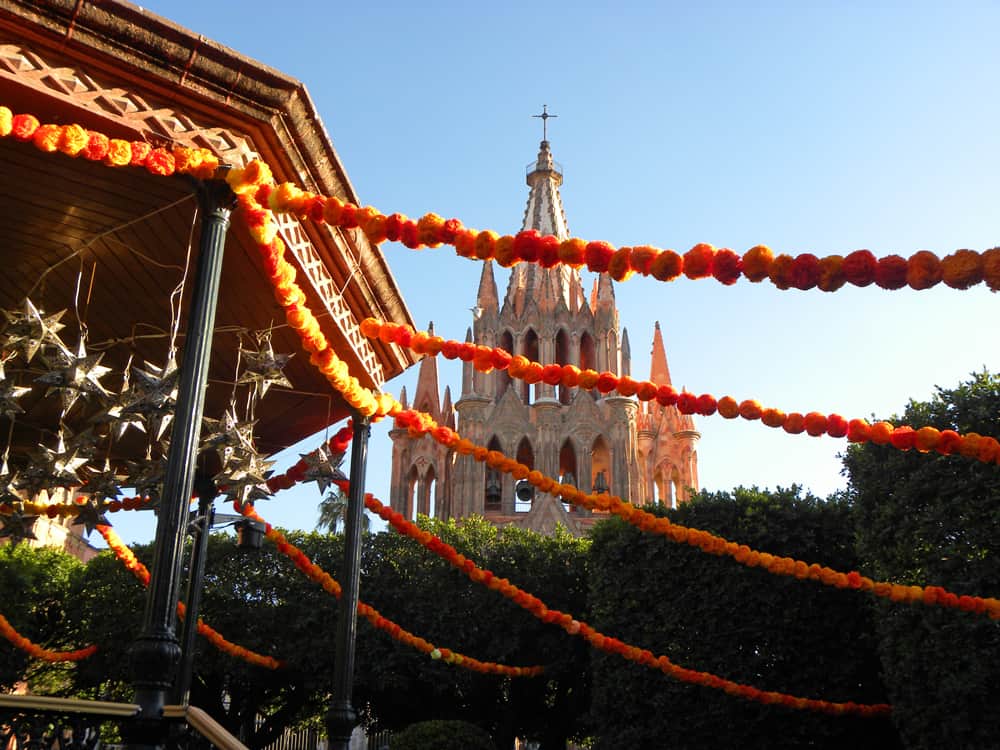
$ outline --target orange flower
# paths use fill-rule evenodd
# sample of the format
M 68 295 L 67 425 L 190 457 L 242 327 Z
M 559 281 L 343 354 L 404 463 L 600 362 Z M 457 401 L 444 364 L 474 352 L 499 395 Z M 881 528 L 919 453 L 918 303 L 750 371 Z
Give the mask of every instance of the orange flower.
M 91 131 L 87 131 L 88 139 L 86 144 L 79 154 L 88 160 L 97 161 L 101 161 L 107 156 L 109 148 L 109 138 L 102 133 Z
M 35 131 L 32 137 L 33 144 L 39 149 L 45 152 L 50 153 L 55 152 L 58 148 L 61 132 L 60 126 L 52 124 L 41 124 Z
M 622 376 L 619 380 L 616 389 L 620 395 L 627 397 L 634 396 L 640 384 L 629 376 Z
M 683 414 L 689 415 L 694 413 L 697 409 L 697 397 L 693 394 L 683 390 L 678 396 L 676 405 L 678 410 Z
M 614 374 L 609 371 L 603 371 L 599 376 L 596 385 L 596 387 L 600 393 L 605 394 L 615 389 L 618 379 Z
M 712 266 L 712 274 L 718 281 L 724 285 L 734 285 L 741 276 L 742 268 L 742 258 L 729 248 L 722 248 L 717 251 L 714 256 Z
M 864 249 L 855 251 L 847 255 L 843 262 L 842 269 L 846 280 L 855 286 L 864 287 L 869 285 L 874 281 L 878 262 L 869 250 Z
M 908 260 L 907 267 L 906 282 L 912 289 L 919 290 L 929 288 L 939 283 L 942 277 L 942 266 L 936 255 L 926 250 L 915 252 Z
M 561 367 L 562 374 L 561 377 L 562 383 L 568 387 L 575 387 L 579 385 L 581 372 L 579 368 L 570 364 L 566 364 Z
M 782 427 L 785 422 L 786 416 L 784 412 L 775 408 L 765 408 L 761 415 L 761 420 L 763 424 L 773 428 Z
M 69 156 L 76 157 L 87 144 L 88 140 L 88 131 L 76 123 L 60 127 L 59 151 Z
M 683 271 L 686 276 L 691 279 L 696 279 L 708 277 L 712 274 L 715 249 L 712 245 L 705 243 L 699 243 L 690 249 L 683 257 Z
M 901 288 L 906 284 L 908 268 L 907 260 L 898 255 L 890 255 L 879 259 L 875 274 L 875 282 L 881 288 L 888 290 L 895 290 Z
M 524 230 L 515 235 L 512 251 L 515 258 L 521 261 L 528 262 L 536 262 L 539 257 L 539 249 L 541 234 L 536 230 L 533 229 L 529 230 Z
M 966 249 L 960 249 L 941 260 L 941 266 L 942 278 L 947 286 L 957 289 L 967 289 L 983 280 L 983 260 L 979 253 Z
M 530 362 L 526 369 L 522 379 L 525 382 L 529 384 L 535 384 L 542 380 L 544 366 L 537 362 Z
M 593 241 L 586 244 L 585 252 L 585 260 L 589 270 L 599 273 L 607 271 L 611 259 L 615 252 L 615 248 L 607 242 L 601 241 Z
M 647 245 L 632 248 L 630 262 L 634 271 L 642 275 L 650 275 L 652 264 L 660 252 L 657 248 Z
M 996 247 L 986 251 L 982 254 L 983 272 L 983 279 L 992 291 L 996 291 L 1000 290 L 1000 247 Z
M 558 385 L 562 380 L 562 366 L 558 364 L 550 364 L 544 366 L 542 369 L 541 381 L 549 385 Z
M 710 416 L 716 412 L 717 408 L 717 401 L 711 394 L 702 394 L 697 399 L 697 403 L 696 410 L 698 414 L 705 416 Z
M 725 396 L 717 401 L 717 409 L 719 414 L 724 418 L 729 419 L 733 419 L 740 415 L 739 405 L 733 397 Z
M 768 277 L 770 273 L 770 267 L 773 261 L 773 255 L 771 249 L 763 245 L 759 245 L 752 248 L 745 253 L 742 258 L 743 274 L 750 282 L 757 283 Z
M 558 252 L 560 260 L 565 264 L 573 268 L 579 268 L 584 265 L 586 256 L 586 242 L 578 238 L 568 238 L 560 243 Z
M 613 280 L 621 282 L 627 280 L 633 273 L 633 269 L 631 266 L 631 257 L 632 249 L 628 247 L 621 247 L 612 256 L 608 265 L 608 273 Z
M 10 135 L 12 129 L 13 113 L 8 107 L 0 105 L 0 137 L 5 137 Z
M 884 445 L 889 443 L 895 428 L 891 423 L 884 421 L 880 421 L 873 425 L 871 429 L 871 441 L 878 445 Z
M 794 412 L 788 414 L 782 427 L 788 434 L 801 434 L 805 429 L 805 419 L 800 413 Z
M 658 391 L 658 387 L 656 384 L 649 381 L 641 381 L 638 386 L 636 393 L 637 397 L 640 401 L 651 401 L 656 398 Z
M 439 247 L 441 243 L 440 233 L 444 226 L 445 220 L 439 215 L 432 213 L 428 213 L 421 217 L 417 222 L 418 230 L 418 235 L 420 243 L 431 248 Z
M 861 443 L 866 442 L 871 438 L 871 426 L 863 419 L 852 419 L 848 424 L 847 438 L 849 442 Z
M 586 390 L 590 390 L 596 387 L 599 379 L 599 374 L 595 371 L 591 369 L 585 369 L 580 372 L 579 379 L 579 387 Z
M 755 400 L 744 400 L 739 405 L 739 413 L 742 418 L 749 420 L 756 420 L 760 418 L 762 413 L 762 406 Z
M 560 243 L 557 237 L 550 235 L 545 235 L 540 240 L 538 244 L 538 264 L 544 268 L 552 268 L 559 264 L 559 253 Z
M 514 246 L 514 238 L 509 235 L 505 235 L 498 238 L 494 246 L 494 257 L 497 263 L 503 267 L 510 267 L 516 264 L 518 260 L 513 250 Z
M 790 288 L 792 283 L 792 269 L 794 262 L 794 258 L 787 254 L 781 254 L 773 259 L 769 269 L 769 277 L 772 283 L 779 289 L 786 290 Z
M 680 255 L 672 250 L 664 250 L 654 259 L 650 267 L 650 274 L 658 280 L 663 282 L 675 280 L 681 273 L 683 268 L 683 261 Z
M 827 426 L 826 431 L 829 436 L 836 438 L 841 438 L 847 435 L 849 428 L 849 423 L 840 414 L 830 414 L 827 418 Z
M 144 163 L 144 165 L 150 173 L 160 176 L 169 176 L 173 174 L 175 170 L 175 161 L 173 155 L 163 148 L 157 148 L 150 151 Z
M 111 139 L 109 142 L 109 149 L 107 157 L 105 159 L 106 164 L 117 167 L 126 166 L 131 163 L 132 154 L 132 150 L 128 141 L 117 139 Z
M 890 437 L 890 441 L 894 447 L 903 450 L 908 450 L 915 446 L 916 434 L 912 427 L 906 426 L 902 426 L 894 429 Z
M 475 257 L 481 260 L 486 260 L 491 259 L 494 255 L 494 247 L 499 235 L 495 232 L 491 230 L 483 230 L 476 235 L 475 244 Z
M 940 432 L 940 438 L 934 450 L 943 455 L 949 455 L 961 451 L 962 441 L 962 436 L 953 430 L 945 429 Z
M 804 418 L 805 431 L 812 436 L 821 436 L 826 432 L 828 425 L 828 419 L 826 415 L 814 411 L 806 414 Z
M 16 140 L 27 141 L 31 139 L 35 131 L 40 124 L 37 118 L 29 114 L 17 114 L 12 117 L 10 132 Z
M 657 390 L 656 399 L 659 404 L 665 407 L 675 405 L 678 397 L 678 394 L 674 388 L 670 385 L 660 385 Z
M 919 452 L 928 452 L 934 449 L 939 441 L 941 436 L 939 431 L 935 427 L 925 426 L 917 430 L 915 435 L 914 446 Z
M 817 282 L 817 286 L 821 291 L 828 292 L 832 292 L 842 287 L 846 280 L 843 271 L 843 257 L 839 255 L 831 255 L 819 259 L 819 277 Z
M 804 253 L 797 256 L 793 262 L 790 273 L 790 283 L 795 289 L 806 290 L 813 288 L 818 282 L 820 275 L 819 259 L 815 255 L 808 253 Z

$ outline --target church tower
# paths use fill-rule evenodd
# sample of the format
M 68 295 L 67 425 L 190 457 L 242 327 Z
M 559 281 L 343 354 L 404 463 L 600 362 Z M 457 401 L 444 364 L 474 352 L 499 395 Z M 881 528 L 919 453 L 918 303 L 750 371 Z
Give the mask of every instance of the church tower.
M 534 469 L 589 492 L 609 492 L 639 504 L 658 502 L 673 505 L 688 498 L 688 488 L 698 488 L 696 446 L 699 436 L 690 417 L 656 403 L 644 404 L 617 394 L 514 380 L 501 370 L 483 374 L 464 362 L 460 397 L 452 407 L 447 389 L 443 405 L 438 402 L 436 361 L 431 357 L 422 360 L 413 407 L 431 413 L 439 423 L 454 427 L 462 436 L 512 457 Z M 627 330 L 620 327 L 613 282 L 607 274 L 599 274 L 586 295 L 579 270 L 562 265 L 547 269 L 531 262 L 514 265 L 503 297 L 499 297 L 492 261 L 483 264 L 471 329 L 464 340 L 517 353 L 539 363 L 573 364 L 581 368 L 631 376 L 631 353 Z M 409 518 L 416 511 L 448 519 L 480 514 L 497 524 L 515 524 L 548 534 L 560 523 L 579 535 L 596 519 L 589 511 L 569 508 L 555 498 L 487 467 L 469 456 L 446 453 L 431 440 L 411 441 L 404 431 L 393 431 L 392 506 Z M 528 165 L 526 180 L 530 189 L 522 228 L 566 240 L 569 234 L 559 189 L 563 179 L 561 166 L 553 159 L 548 140 L 542 140 L 536 161 Z M 650 379 L 659 384 L 671 384 L 661 332 L 656 324 Z

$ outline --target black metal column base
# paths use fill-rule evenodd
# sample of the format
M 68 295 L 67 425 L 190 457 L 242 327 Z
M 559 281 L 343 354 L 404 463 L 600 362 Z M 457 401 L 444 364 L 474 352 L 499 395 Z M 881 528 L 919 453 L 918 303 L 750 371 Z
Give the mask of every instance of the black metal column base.
M 326 726 L 329 737 L 329 750 L 348 750 L 352 734 L 358 723 L 358 717 L 356 712 L 349 702 L 335 702 L 330 707 L 326 715 Z

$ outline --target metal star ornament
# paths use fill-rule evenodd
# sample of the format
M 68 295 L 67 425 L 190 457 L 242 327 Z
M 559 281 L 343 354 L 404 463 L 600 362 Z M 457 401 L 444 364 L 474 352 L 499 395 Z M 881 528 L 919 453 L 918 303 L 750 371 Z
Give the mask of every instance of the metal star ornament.
M 335 481 L 342 481 L 348 479 L 338 468 L 343 458 L 343 454 L 330 454 L 324 446 L 320 447 L 308 454 L 300 454 L 301 458 L 307 463 L 307 468 L 303 476 L 303 481 L 315 481 L 321 493 L 325 492 Z
M 144 368 L 132 367 L 134 381 L 129 391 L 130 397 L 129 402 L 121 411 L 122 416 L 139 415 L 144 419 L 150 439 L 156 441 L 160 440 L 173 418 L 178 390 L 179 372 L 175 359 L 171 356 L 162 368 L 155 367 L 147 361 Z
M 0 505 L 5 503 L 21 505 L 22 497 L 17 491 L 16 486 L 18 479 L 18 472 L 10 472 L 7 461 L 7 456 L 5 455 L 0 466 Z
M 159 502 L 162 491 L 162 486 L 166 471 L 166 458 L 153 459 L 148 453 L 146 459 L 142 461 L 129 461 L 126 465 L 126 477 L 123 481 L 124 485 L 135 489 L 137 495 L 141 497 L 149 497 L 152 501 L 151 507 L 155 507 Z
M 24 412 L 17 401 L 32 390 L 28 387 L 20 387 L 4 380 L 0 385 L 0 413 L 12 420 L 16 415 Z
M 108 526 L 111 524 L 103 513 L 99 504 L 96 500 L 91 499 L 85 503 L 78 506 L 78 513 L 72 525 L 84 525 L 87 537 L 93 532 L 98 525 Z
M 282 354 L 276 355 L 273 350 L 270 332 L 254 334 L 257 344 L 257 349 L 240 348 L 240 357 L 243 364 L 243 371 L 237 381 L 238 384 L 254 384 L 257 397 L 263 397 L 272 385 L 292 389 L 292 384 L 284 374 L 283 370 L 293 355 L 289 354 Z
M 235 453 L 255 452 L 253 441 L 253 432 L 256 421 L 239 421 L 234 410 L 230 409 L 219 419 L 204 417 L 202 421 L 205 434 L 201 442 L 201 450 L 216 450 L 224 466 L 233 459 Z
M 84 341 L 81 337 L 76 355 L 58 349 L 53 357 L 43 357 L 46 364 L 50 367 L 50 371 L 36 378 L 36 382 L 50 386 L 46 393 L 46 397 L 57 391 L 62 399 L 62 414 L 66 415 L 80 397 L 87 398 L 91 396 L 109 397 L 110 393 L 99 383 L 100 379 L 112 369 L 99 364 L 105 354 L 87 355 Z
M 52 315 L 45 315 L 27 298 L 23 312 L 7 310 L 1 311 L 7 322 L 0 334 L 0 348 L 7 350 L 16 350 L 24 353 L 27 361 L 31 361 L 39 350 L 49 345 L 68 354 L 68 350 L 58 335 L 58 331 L 65 327 L 59 321 L 66 311 L 64 310 Z
M 40 517 L 37 515 L 25 515 L 20 512 L 16 511 L 8 515 L 0 516 L 0 523 L 2 523 L 2 528 L 0 528 L 0 539 L 6 538 L 10 538 L 12 543 L 16 545 L 19 541 L 26 540 L 36 540 L 37 538 L 33 531 L 34 522 Z
M 51 449 L 45 446 L 40 446 L 40 450 L 35 452 L 16 483 L 17 488 L 28 491 L 31 496 L 39 494 L 43 490 L 50 491 L 56 488 L 79 486 L 82 482 L 76 471 L 90 460 L 85 456 L 81 456 L 76 448 L 67 449 L 62 430 L 59 431 L 56 449 Z
M 219 474 L 213 478 L 219 489 L 227 498 L 251 503 L 259 499 L 269 498 L 272 494 L 266 484 L 273 462 L 263 460 L 260 456 L 254 453 L 249 453 L 232 462 Z
M 91 500 L 98 502 L 105 500 L 112 500 L 118 497 L 121 493 L 120 481 L 121 477 L 118 471 L 111 466 L 110 461 L 106 456 L 103 468 L 99 471 L 92 471 L 87 473 L 86 480 L 80 491 L 86 493 Z

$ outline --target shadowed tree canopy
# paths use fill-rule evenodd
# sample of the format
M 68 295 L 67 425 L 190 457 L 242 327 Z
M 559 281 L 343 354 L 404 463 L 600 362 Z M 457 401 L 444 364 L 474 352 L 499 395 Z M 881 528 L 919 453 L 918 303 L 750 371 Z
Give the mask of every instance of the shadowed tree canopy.
M 925 454 L 870 444 L 851 446 L 844 460 L 854 505 L 859 552 L 871 576 L 900 583 L 941 586 L 957 594 L 1000 597 L 1000 468 L 958 455 Z M 979 615 L 935 607 L 880 602 L 877 608 L 878 643 L 889 693 L 895 708 L 894 717 L 909 749 L 997 747 L 1000 738 L 1000 623 Z M 1000 437 L 1000 377 L 984 372 L 953 388 L 941 388 L 926 402 L 911 401 L 900 418 L 888 417 L 891 422 Z

